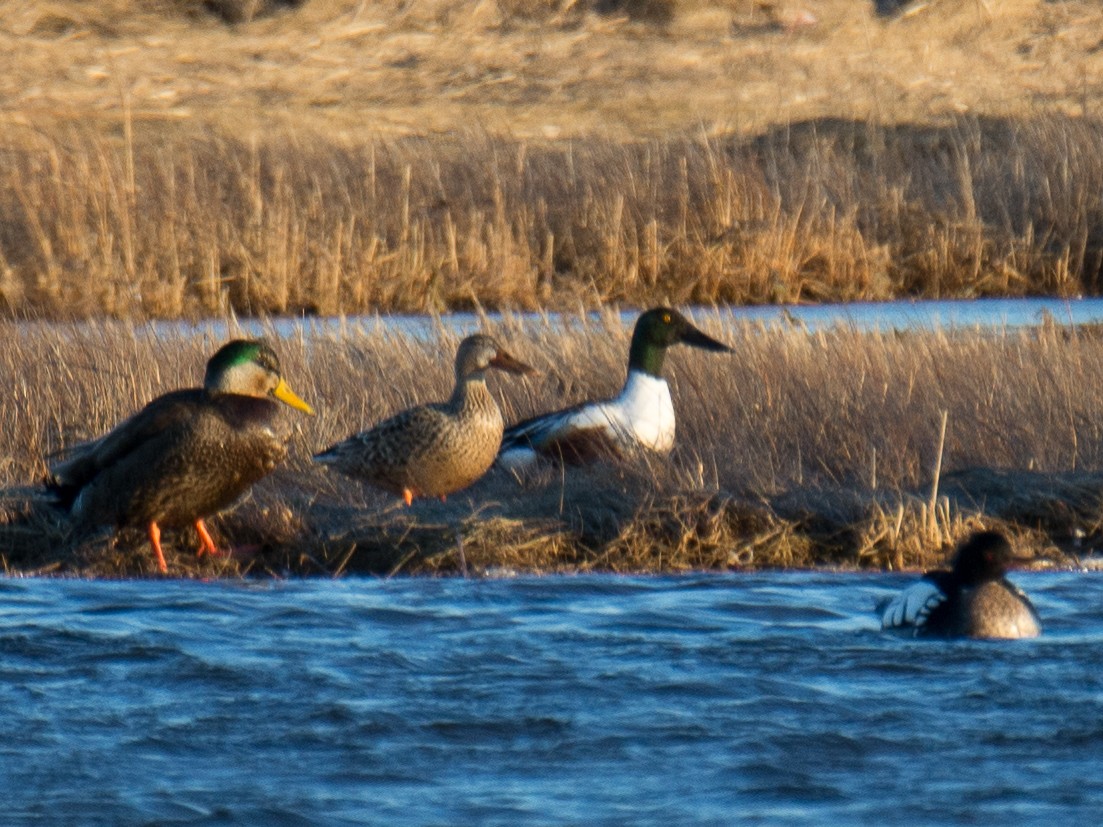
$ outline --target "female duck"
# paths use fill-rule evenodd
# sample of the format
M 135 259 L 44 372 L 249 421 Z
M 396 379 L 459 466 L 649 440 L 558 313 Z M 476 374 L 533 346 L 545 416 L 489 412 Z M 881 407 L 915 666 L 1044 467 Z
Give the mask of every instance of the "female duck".
M 157 398 L 102 437 L 67 449 L 68 458 L 52 467 L 48 485 L 70 511 L 78 537 L 99 526 L 145 528 L 161 573 L 168 572 L 160 540 L 162 528 L 193 524 L 201 540 L 200 554 L 217 550 L 202 519 L 224 509 L 286 457 L 287 433 L 277 434 L 278 401 L 312 415 L 314 410 L 294 393 L 282 377 L 277 356 L 267 342 L 235 339 L 222 347 L 208 362 L 203 388 L 181 389 Z
M 410 408 L 315 455 L 314 459 L 352 477 L 401 496 L 409 506 L 417 496 L 444 497 L 473 483 L 489 469 L 497 453 L 503 433 L 503 420 L 499 409 L 485 382 L 485 372 L 491 367 L 515 374 L 531 373 L 532 369 L 512 357 L 489 335 L 473 335 L 460 342 L 455 363 L 455 385 L 450 401 Z
M 912 629 L 917 636 L 1014 639 L 1037 637 L 1041 631 L 1040 620 L 1028 596 L 1005 578 L 1009 565 L 1030 559 L 1015 557 L 1005 537 L 997 532 L 986 531 L 973 534 L 958 547 L 950 570 L 937 570 L 926 573 L 922 580 L 891 600 L 882 613 L 882 628 L 887 629 Z
M 680 343 L 715 352 L 730 352 L 731 348 L 703 333 L 676 310 L 661 307 L 646 311 L 637 320 L 630 347 L 627 378 L 621 393 L 614 399 L 588 402 L 528 419 L 510 427 L 504 434 L 498 460 L 502 467 L 517 469 L 532 466 L 542 457 L 571 464 L 581 464 L 602 457 L 622 455 L 642 447 L 661 453 L 669 452 L 674 445 L 675 415 L 668 384 L 662 374 L 667 347 Z

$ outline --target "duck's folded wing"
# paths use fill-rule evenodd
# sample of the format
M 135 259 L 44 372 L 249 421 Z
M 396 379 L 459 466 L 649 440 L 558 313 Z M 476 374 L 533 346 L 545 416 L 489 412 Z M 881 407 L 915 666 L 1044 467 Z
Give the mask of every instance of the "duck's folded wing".
M 438 405 L 427 405 L 408 409 L 380 422 L 371 428 L 353 435 L 315 454 L 314 460 L 351 472 L 367 473 L 373 468 L 404 466 L 412 457 L 435 451 L 447 438 L 451 421 Z
M 582 463 L 599 457 L 617 454 L 623 440 L 616 412 L 609 403 L 597 403 L 591 402 L 527 419 L 506 429 L 499 452 L 499 459 L 508 461 L 513 452 L 532 452 L 571 463 Z
M 948 598 L 938 583 L 938 578 L 928 575 L 904 590 L 877 608 L 881 616 L 882 628 L 886 630 L 901 629 L 916 629 L 926 624 L 932 612 Z
M 74 490 L 78 491 L 104 469 L 120 463 L 141 446 L 192 420 L 203 392 L 195 390 L 183 390 L 161 396 L 101 437 L 72 447 L 63 452 L 69 457 L 51 466 L 51 487 L 58 491 Z

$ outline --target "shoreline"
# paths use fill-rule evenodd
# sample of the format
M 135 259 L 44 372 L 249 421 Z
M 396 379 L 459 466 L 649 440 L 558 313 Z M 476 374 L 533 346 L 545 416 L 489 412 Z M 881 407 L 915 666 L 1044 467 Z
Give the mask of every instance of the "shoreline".
M 311 452 L 415 402 L 447 396 L 456 332 L 441 328 L 429 340 L 394 331 L 352 329 L 318 338 L 290 337 L 275 342 L 286 373 L 320 416 L 295 424 L 289 459 L 234 508 L 210 521 L 220 545 L 253 548 L 250 558 L 197 562 L 191 530 L 166 534 L 172 574 L 186 577 L 331 576 L 345 573 L 443 575 L 502 570 L 537 573 L 600 571 L 632 573 L 825 566 L 880 570 L 916 570 L 936 567 L 961 535 L 975 528 L 998 528 L 1054 565 L 1073 566 L 1103 545 L 1103 445 L 1096 423 L 1103 422 L 1103 342 L 1094 325 L 1064 327 L 1049 320 L 1033 328 L 878 331 L 838 328 L 819 330 L 705 319 L 705 330 L 736 348 L 731 356 L 674 349 L 666 368 L 679 421 L 673 454 L 562 472 L 550 466 L 519 479 L 497 470 L 445 503 L 418 501 L 412 509 L 309 463 Z M 6 571 L 123 578 L 150 574 L 151 559 L 140 531 L 74 548 L 66 540 L 64 518 L 46 504 L 40 487 L 50 453 L 107 430 L 153 396 L 197 382 L 207 354 L 220 342 L 207 334 L 158 341 L 118 322 L 63 332 L 44 324 L 29 332 L 0 324 L 0 419 L 10 423 L 10 454 L 0 468 L 0 556 Z M 490 384 L 508 423 L 557 405 L 615 393 L 622 380 L 630 326 L 617 314 L 496 327 L 513 352 L 542 371 L 537 378 Z M 949 423 L 934 486 L 942 413 Z M 457 528 L 463 539 L 463 561 L 457 553 Z

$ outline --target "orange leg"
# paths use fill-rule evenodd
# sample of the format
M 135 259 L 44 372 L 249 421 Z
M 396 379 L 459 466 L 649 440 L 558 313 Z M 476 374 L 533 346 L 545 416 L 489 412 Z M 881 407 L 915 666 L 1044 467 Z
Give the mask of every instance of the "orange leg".
M 167 574 L 168 570 L 161 546 L 160 539 L 161 533 L 159 528 L 155 522 L 151 522 L 148 527 L 148 536 L 156 557 L 161 574 Z
M 414 498 L 414 493 L 412 489 L 408 488 L 403 488 L 403 498 L 407 506 L 411 506 Z
M 221 554 L 201 518 L 195 521 L 194 525 L 201 541 L 201 545 L 196 556 L 202 557 L 205 553 L 214 556 Z
M 442 494 L 439 498 L 442 503 L 446 503 L 446 496 L 448 495 Z

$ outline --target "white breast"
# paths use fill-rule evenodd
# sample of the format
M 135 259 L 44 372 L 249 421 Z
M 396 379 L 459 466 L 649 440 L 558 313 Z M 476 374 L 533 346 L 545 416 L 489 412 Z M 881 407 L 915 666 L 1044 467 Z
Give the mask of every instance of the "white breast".
M 639 371 L 631 371 L 620 395 L 608 405 L 608 415 L 615 428 L 624 435 L 628 435 L 641 445 L 655 451 L 664 453 L 670 451 L 673 446 L 675 434 L 675 415 L 667 381 Z

